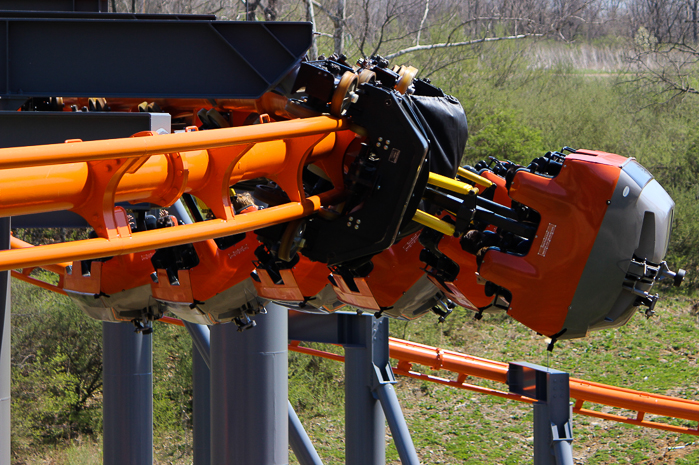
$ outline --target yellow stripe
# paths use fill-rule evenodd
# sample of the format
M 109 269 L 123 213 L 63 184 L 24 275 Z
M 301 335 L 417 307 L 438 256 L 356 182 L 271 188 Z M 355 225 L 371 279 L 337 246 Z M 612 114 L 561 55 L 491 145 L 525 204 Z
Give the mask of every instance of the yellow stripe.
M 468 184 L 431 172 L 429 174 L 428 184 L 445 189 L 458 194 L 463 194 L 478 193 L 478 189 Z
M 440 219 L 421 210 L 417 210 L 413 217 L 413 221 L 435 230 L 449 236 L 453 236 L 455 231 L 454 226 Z
M 474 183 L 482 186 L 489 187 L 494 183 L 487 179 L 459 166 L 457 175 L 461 176 Z

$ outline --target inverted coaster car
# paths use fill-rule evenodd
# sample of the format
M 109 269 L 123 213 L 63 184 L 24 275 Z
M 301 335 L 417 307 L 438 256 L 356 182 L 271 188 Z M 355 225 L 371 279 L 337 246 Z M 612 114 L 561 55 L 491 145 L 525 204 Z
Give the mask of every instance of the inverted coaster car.
M 649 293 L 656 280 L 671 278 L 677 286 L 681 283 L 685 271 L 671 272 L 663 260 L 668 246 L 674 203 L 649 172 L 634 160 L 603 152 L 567 149 L 571 154 L 551 152 L 535 160 L 526 168 L 512 163 L 495 161 L 497 171 L 503 176 L 512 205 L 511 225 L 505 224 L 494 210 L 490 219 L 474 210 L 473 221 L 461 240 L 462 248 L 475 254 L 479 278 L 501 289 L 507 303 L 507 313 L 530 328 L 555 340 L 582 337 L 592 330 L 624 325 L 640 306 L 652 312 L 658 297 Z M 487 223 L 497 224 L 495 236 L 480 244 Z M 524 228 L 517 232 L 515 224 L 519 224 Z M 469 242 L 469 235 L 480 239 Z M 465 258 L 456 254 L 454 258 L 459 261 Z
M 208 325 L 233 321 L 242 329 L 252 327 L 255 323 L 248 317 L 259 312 L 260 308 L 250 274 L 253 270 L 254 252 L 259 244 L 252 232 L 238 235 L 161 249 L 154 254 L 151 260 L 156 271 L 151 286 L 152 296 L 181 319 L 195 323 Z M 161 227 L 176 226 L 176 219 L 168 217 L 161 223 Z
M 354 267 L 347 264 L 335 267 L 330 278 L 335 292 L 341 301 L 362 310 L 374 311 L 378 317 L 384 315 L 400 319 L 416 319 L 442 303 L 444 295 L 425 275 L 419 258 L 422 248 L 418 240 L 421 233 L 417 232 L 404 238 L 388 249 Z
M 653 309 L 658 296 L 648 294 L 656 279 L 671 277 L 679 284 L 684 273 L 671 273 L 663 260 L 667 250 L 674 207 L 674 202 L 648 171 L 634 160 L 603 152 L 578 150 L 560 160 L 560 168 L 544 169 L 535 164 L 515 172 L 509 190 L 512 199 L 540 212 L 541 220 L 528 254 L 521 257 L 492 247 L 485 255 L 479 271 L 482 277 L 508 289 L 513 294 L 509 315 L 540 333 L 559 339 L 586 336 L 590 330 L 615 327 L 625 324 L 640 305 Z
M 156 251 L 147 251 L 96 260 L 76 261 L 65 272 L 63 288 L 68 295 L 87 315 L 98 320 L 114 322 L 132 322 L 140 329 L 148 332 L 147 323 L 161 317 L 164 310 L 151 295 L 150 280 L 153 269 L 150 259 Z M 140 211 L 138 225 L 134 223 L 132 229 L 128 224 L 126 213 L 123 208 L 117 207 L 115 215 L 123 225 L 135 231 L 155 228 L 155 217 Z

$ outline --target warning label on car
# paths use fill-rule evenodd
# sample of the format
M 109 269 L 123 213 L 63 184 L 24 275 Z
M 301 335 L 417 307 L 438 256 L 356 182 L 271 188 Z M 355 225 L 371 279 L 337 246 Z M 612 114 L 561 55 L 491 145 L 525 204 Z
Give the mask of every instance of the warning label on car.
M 539 249 L 538 254 L 545 257 L 547 253 L 550 244 L 556 228 L 556 225 L 549 223 L 546 232 Z

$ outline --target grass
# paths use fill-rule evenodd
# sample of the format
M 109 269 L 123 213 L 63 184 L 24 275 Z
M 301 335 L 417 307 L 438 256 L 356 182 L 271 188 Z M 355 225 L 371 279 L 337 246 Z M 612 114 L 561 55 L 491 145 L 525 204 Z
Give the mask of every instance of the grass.
M 552 69 L 569 68 L 572 73 L 590 75 L 607 75 L 625 71 L 628 67 L 628 60 L 629 50 L 628 46 L 616 41 L 604 44 L 574 43 L 568 43 L 553 41 L 541 41 L 528 48 L 527 55 L 533 68 L 542 69 Z
M 481 321 L 474 320 L 471 313 L 460 309 L 439 326 L 431 314 L 413 322 L 391 321 L 391 334 L 397 337 L 501 361 L 523 360 L 567 371 L 574 377 L 641 390 L 694 399 L 699 396 L 699 369 L 696 362 L 699 347 L 695 336 L 698 324 L 695 298 L 678 295 L 663 298 L 655 317 L 649 320 L 639 313 L 628 325 L 618 329 L 593 333 L 586 339 L 559 342 L 551 355 L 543 339 L 505 315 L 485 315 Z M 532 409 L 529 405 L 421 381 L 398 377 L 396 389 L 422 464 L 510 464 L 531 463 L 533 451 Z M 290 399 L 323 461 L 328 465 L 344 463 L 344 368 L 341 363 L 290 352 L 289 390 Z M 577 463 L 689 464 L 698 462 L 698 437 L 642 428 L 574 415 L 574 453 Z M 100 438 L 80 437 L 69 442 L 15 457 L 14 464 L 88 464 L 101 462 Z M 191 431 L 157 428 L 155 435 L 155 464 L 189 464 L 192 458 Z M 397 464 L 399 457 L 386 430 L 387 463 Z M 506 385 L 470 379 L 470 383 L 505 390 Z M 339 352 L 339 347 L 314 345 L 319 348 Z M 291 463 L 297 463 L 291 453 Z

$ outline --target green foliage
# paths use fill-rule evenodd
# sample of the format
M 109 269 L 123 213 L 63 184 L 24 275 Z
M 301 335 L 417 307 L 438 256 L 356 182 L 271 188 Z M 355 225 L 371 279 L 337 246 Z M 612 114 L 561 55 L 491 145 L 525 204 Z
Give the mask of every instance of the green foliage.
M 85 317 L 66 297 L 49 293 L 19 281 L 13 281 L 12 350 L 12 409 L 22 415 L 13 415 L 13 438 L 24 438 L 25 446 L 35 443 L 44 444 L 77 437 L 81 434 L 92 434 L 100 430 L 101 418 L 101 405 L 97 398 L 102 387 L 101 327 L 98 323 Z
M 180 327 L 160 323 L 156 323 L 153 335 L 153 371 L 154 375 L 153 396 L 153 406 L 154 428 L 155 434 L 168 436 L 175 434 L 181 438 L 182 442 L 168 443 L 168 447 L 163 450 L 164 455 L 180 455 L 192 449 L 186 439 L 190 436 L 193 423 L 192 406 L 192 341 L 187 331 Z
M 49 292 L 17 280 L 12 280 L 12 428 L 13 450 L 19 455 L 49 448 L 79 438 L 96 436 L 102 429 L 102 324 L 87 317 L 66 297 Z M 191 338 L 182 328 L 157 323 L 153 338 L 154 392 L 154 433 L 157 438 L 164 438 L 164 445 L 156 450 L 156 457 L 175 457 L 191 454 L 192 405 Z M 75 446 L 66 451 L 65 463 L 95 463 L 94 455 L 100 453 L 93 448 Z M 50 281 L 51 275 L 43 273 L 39 277 Z
M 543 145 L 540 131 L 526 125 L 514 110 L 505 110 L 485 115 L 480 122 L 480 127 L 470 139 L 463 158 L 471 162 L 486 159 L 491 156 L 502 160 L 507 159 L 522 164 L 526 164 L 533 159 L 532 155 L 545 152 Z

